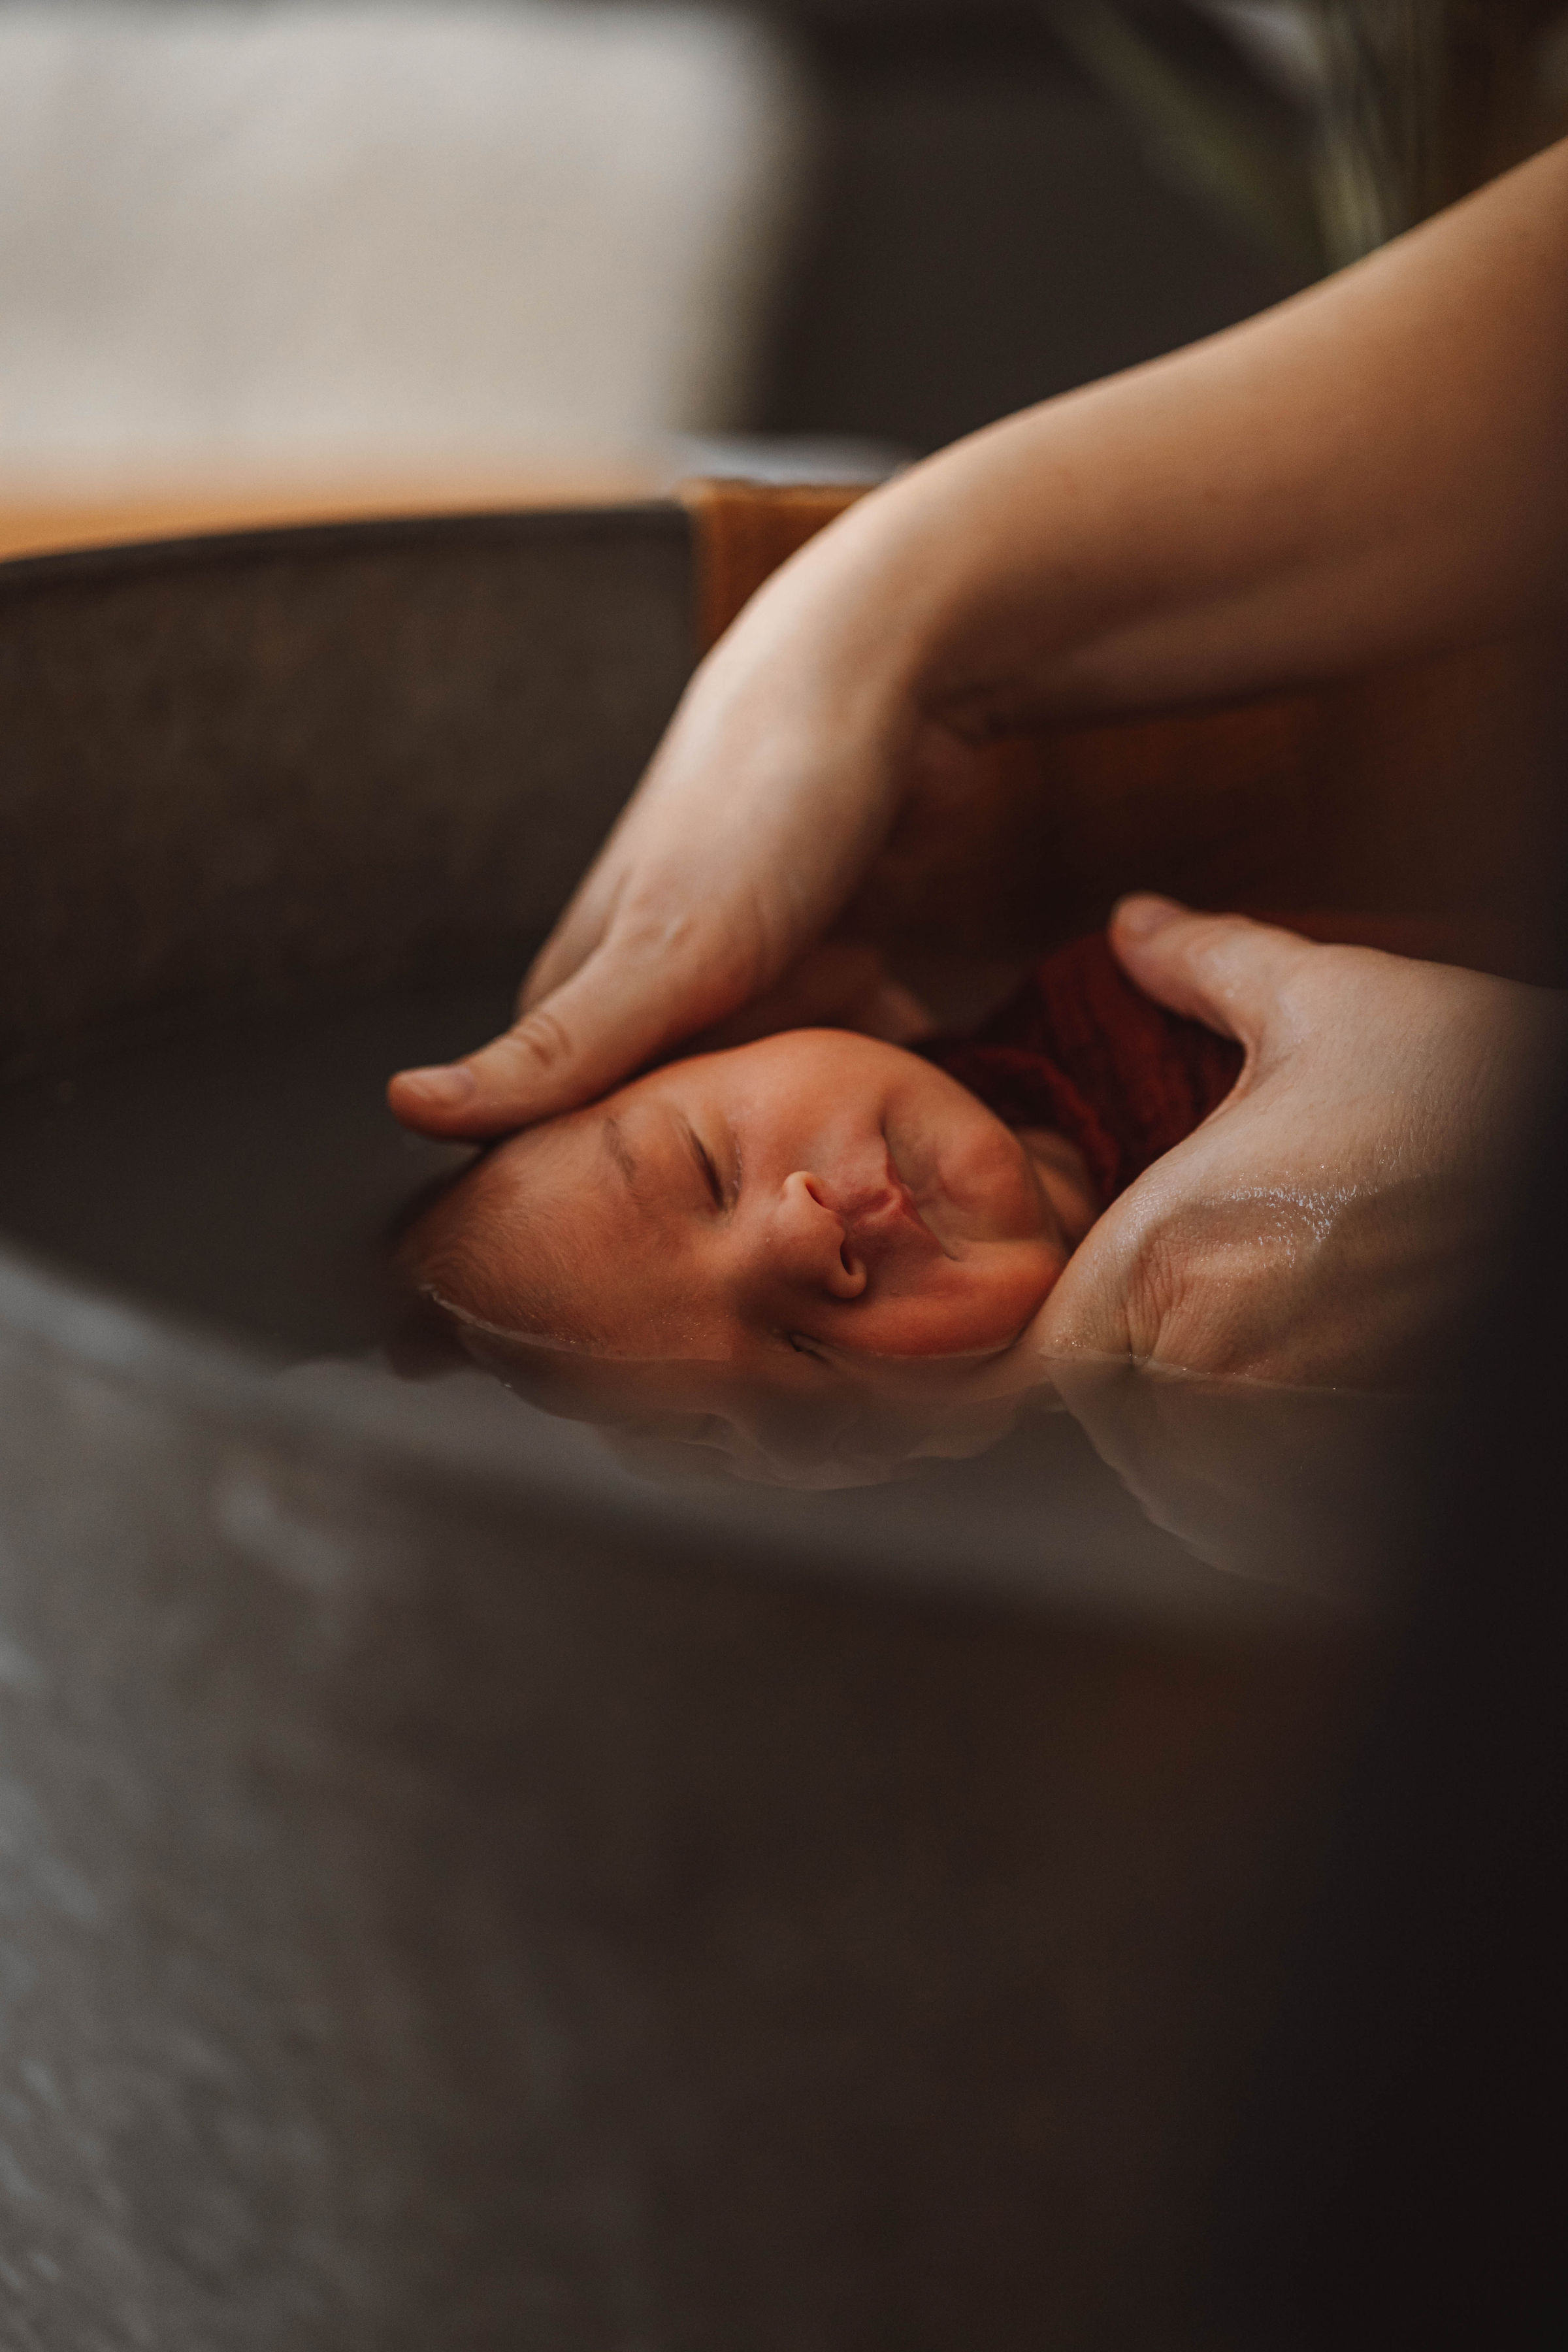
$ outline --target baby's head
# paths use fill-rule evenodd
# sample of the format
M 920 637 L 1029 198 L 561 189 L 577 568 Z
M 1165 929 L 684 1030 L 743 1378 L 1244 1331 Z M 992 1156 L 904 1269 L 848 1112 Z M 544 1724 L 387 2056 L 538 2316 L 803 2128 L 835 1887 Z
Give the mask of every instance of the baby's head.
M 947 1074 L 909 1052 L 847 1031 L 801 1030 L 664 1066 L 592 1107 L 527 1130 L 489 1150 L 410 1231 L 400 1255 L 420 1289 L 477 1334 L 607 1362 L 708 1364 L 752 1385 L 809 1395 L 826 1381 L 893 1361 L 990 1358 L 1012 1347 L 1043 1305 L 1082 1228 L 1079 1190 Z

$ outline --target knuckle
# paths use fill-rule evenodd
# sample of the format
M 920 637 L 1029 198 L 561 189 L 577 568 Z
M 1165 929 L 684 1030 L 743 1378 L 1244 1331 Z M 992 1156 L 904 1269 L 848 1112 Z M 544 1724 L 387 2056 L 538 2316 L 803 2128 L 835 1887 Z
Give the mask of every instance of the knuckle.
M 715 920 L 712 908 L 687 902 L 630 907 L 617 923 L 605 949 L 622 982 L 634 974 L 647 986 L 656 990 L 672 985 L 696 989 L 706 999 L 721 1000 L 731 987 L 733 970 L 744 958 L 744 946 L 734 927 Z
M 516 1056 L 537 1066 L 542 1071 L 552 1072 L 573 1056 L 573 1041 L 563 1022 L 546 1006 L 529 1012 L 501 1041 Z
M 1260 986 L 1268 989 L 1281 1010 L 1300 991 L 1303 978 L 1317 971 L 1314 960 L 1330 951 L 1242 915 L 1202 918 L 1204 928 L 1188 952 L 1187 968 L 1194 980 L 1216 1004 L 1234 1005 L 1255 1003 Z
M 1189 961 L 1196 968 L 1217 978 L 1226 976 L 1238 951 L 1243 951 L 1260 927 L 1246 917 L 1236 915 L 1206 914 L 1194 917 L 1186 944 Z
M 679 956 L 690 947 L 699 930 L 700 916 L 691 906 L 637 905 L 627 908 L 616 921 L 610 940 L 616 951 L 626 959 L 654 961 Z

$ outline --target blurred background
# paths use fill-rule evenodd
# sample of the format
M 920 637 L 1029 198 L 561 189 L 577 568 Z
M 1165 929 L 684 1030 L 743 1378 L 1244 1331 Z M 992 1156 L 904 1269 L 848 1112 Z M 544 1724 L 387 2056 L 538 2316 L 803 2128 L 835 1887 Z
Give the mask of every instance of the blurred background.
M 191 524 L 657 493 L 688 472 L 739 470 L 780 478 L 872 477 L 994 416 L 1220 328 L 1287 294 L 1555 134 L 1568 117 L 1564 10 L 1523 0 L 781 0 L 748 8 L 613 0 L 0 0 L 0 546 L 5 552 Z

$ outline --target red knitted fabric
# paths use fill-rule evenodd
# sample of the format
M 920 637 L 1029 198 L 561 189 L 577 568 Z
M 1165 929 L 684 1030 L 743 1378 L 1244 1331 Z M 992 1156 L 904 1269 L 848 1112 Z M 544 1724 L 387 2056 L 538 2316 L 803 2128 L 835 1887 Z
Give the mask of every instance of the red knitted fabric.
M 1040 1127 L 1062 1133 L 1079 1148 L 1106 1206 L 1157 1159 L 1191 1133 L 1231 1090 L 1245 1058 L 1238 1045 L 1155 1004 L 1136 989 L 1115 961 L 1104 934 L 1094 934 L 1042 959 L 1012 999 L 970 1036 L 936 1039 L 921 1049 L 1014 1127 Z M 1270 919 L 1310 940 L 1363 946 L 1526 980 L 1549 977 L 1533 969 L 1527 943 L 1485 919 L 1406 915 L 1291 913 Z
M 1107 1205 L 1155 1160 L 1191 1133 L 1229 1092 L 1242 1066 L 1241 1046 L 1157 1005 L 1139 992 L 1116 961 L 1104 936 L 1097 933 L 1044 958 L 1009 1001 L 968 1037 L 937 1039 L 921 1049 L 1015 1128 L 1045 1128 L 1065 1135 L 1080 1150 L 1103 1202 Z

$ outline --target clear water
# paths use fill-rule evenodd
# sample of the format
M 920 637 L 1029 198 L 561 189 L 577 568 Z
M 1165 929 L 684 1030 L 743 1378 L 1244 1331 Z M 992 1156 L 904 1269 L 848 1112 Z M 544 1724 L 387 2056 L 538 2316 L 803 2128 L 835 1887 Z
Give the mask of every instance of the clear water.
M 361 1352 L 384 1339 L 393 1305 L 381 1247 L 388 1226 L 422 1186 L 464 1160 L 463 1151 L 408 1135 L 384 1108 L 385 1079 L 395 1067 L 439 1058 L 470 1046 L 506 1022 L 510 992 L 500 982 L 211 1022 L 192 1017 L 134 1034 L 86 1042 L 52 1072 L 10 1087 L 0 1118 L 0 1229 L 122 1292 L 238 1331 L 292 1359 Z
M 384 1080 L 395 1066 L 447 1057 L 494 1032 L 508 1017 L 510 984 L 500 982 L 218 1021 L 192 1018 L 83 1044 L 48 1073 L 12 1084 L 0 1101 L 0 1231 L 119 1294 L 258 1344 L 296 1386 L 395 1378 L 379 1352 L 404 1305 L 385 1269 L 385 1237 L 419 1192 L 466 1155 L 402 1131 L 384 1107 Z M 1154 1394 L 1130 1369 L 1101 1382 L 1080 1416 L 1033 1411 L 978 1458 L 914 1463 L 880 1503 L 865 1493 L 777 1495 L 771 1508 L 806 1535 L 826 1520 L 885 1538 L 935 1500 L 956 1507 L 975 1547 L 1089 1592 L 1207 1607 L 1242 1574 L 1301 1588 L 1359 1589 L 1374 1527 L 1367 1504 L 1405 1440 L 1377 1403 L 1185 1386 Z M 447 1424 L 523 1431 L 556 1449 L 598 1451 L 616 1483 L 636 1476 L 597 1432 L 548 1418 L 471 1370 L 408 1394 L 404 1404 Z

